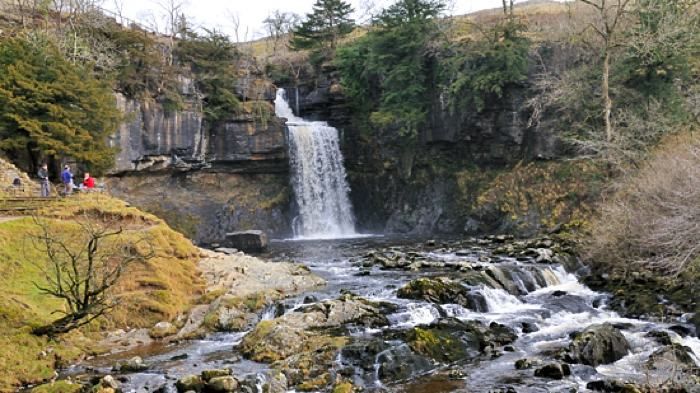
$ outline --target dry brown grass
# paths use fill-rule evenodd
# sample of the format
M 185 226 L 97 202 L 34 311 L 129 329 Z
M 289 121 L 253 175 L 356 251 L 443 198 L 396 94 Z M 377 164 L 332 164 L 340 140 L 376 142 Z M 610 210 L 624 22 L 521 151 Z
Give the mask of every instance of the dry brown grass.
M 622 271 L 648 269 L 664 274 L 679 274 L 694 268 L 700 261 L 700 135 L 693 133 L 685 133 L 668 137 L 643 167 L 623 182 L 617 192 L 601 206 L 600 216 L 594 223 L 592 236 L 586 247 L 586 257 L 594 264 Z

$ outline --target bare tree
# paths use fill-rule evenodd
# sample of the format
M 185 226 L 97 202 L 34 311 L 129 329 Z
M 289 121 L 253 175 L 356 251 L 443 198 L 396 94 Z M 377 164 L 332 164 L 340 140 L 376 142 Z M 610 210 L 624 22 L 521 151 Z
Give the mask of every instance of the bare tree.
M 182 0 L 158 0 L 157 4 L 164 14 L 164 17 L 167 30 L 166 32 L 169 37 L 169 52 L 166 57 L 167 65 L 172 65 L 173 60 L 172 55 L 172 51 L 174 47 L 176 37 L 180 29 L 181 18 L 183 14 L 183 8 L 186 4 L 186 1 Z
M 275 10 L 263 21 L 267 32 L 273 41 L 273 51 L 277 52 L 277 46 L 282 38 L 293 30 L 299 22 L 300 18 L 297 14 Z
M 115 220 L 93 217 L 86 214 L 75 222 L 79 227 L 78 234 L 62 232 L 53 227 L 49 221 L 35 216 L 34 221 L 38 230 L 31 237 L 33 247 L 46 256 L 45 260 L 33 262 L 42 273 L 43 281 L 34 283 L 38 290 L 63 301 L 66 309 L 54 311 L 64 316 L 47 325 L 33 329 L 34 334 L 53 336 L 64 333 L 89 323 L 115 307 L 117 303 L 110 291 L 118 281 L 127 267 L 133 263 L 146 261 L 154 256 L 154 250 L 148 238 L 128 236 Z
M 233 27 L 234 31 L 234 35 L 235 41 L 236 43 L 240 43 L 240 31 L 241 25 L 240 14 L 237 12 L 231 11 L 230 9 L 226 11 Z
M 611 119 L 612 107 L 613 103 L 610 94 L 610 70 L 611 54 L 612 50 L 617 44 L 618 29 L 624 16 L 627 14 L 628 8 L 631 4 L 631 0 L 578 0 L 592 7 L 597 11 L 597 20 L 589 25 L 602 40 L 601 51 L 602 62 L 601 77 L 601 91 L 606 142 L 610 143 L 613 138 L 613 124 Z

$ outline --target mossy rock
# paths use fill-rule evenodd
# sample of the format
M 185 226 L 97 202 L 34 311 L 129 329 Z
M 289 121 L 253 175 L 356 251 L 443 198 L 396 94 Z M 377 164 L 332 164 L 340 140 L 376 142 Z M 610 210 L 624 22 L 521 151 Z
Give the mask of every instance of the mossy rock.
M 621 359 L 630 351 L 630 345 L 620 331 L 607 322 L 606 324 L 591 325 L 582 332 L 575 335 L 572 342 L 569 347 L 569 351 L 572 361 L 596 367 L 603 364 L 609 364 Z
M 438 304 L 458 304 L 469 309 L 479 311 L 485 311 L 485 302 L 482 295 L 478 293 L 471 293 L 470 290 L 460 283 L 444 277 L 436 278 L 421 278 L 413 280 L 397 291 L 398 298 L 422 300 Z
M 349 382 L 345 381 L 343 381 L 335 384 L 333 388 L 332 393 L 351 393 L 355 392 L 355 388 L 353 384 Z
M 456 337 L 456 334 L 440 329 L 432 329 L 414 328 L 407 334 L 407 342 L 410 348 L 415 352 L 440 362 L 446 363 L 450 363 L 467 358 L 470 349 L 474 349 L 474 341 L 476 341 L 476 347 L 478 350 L 478 339 L 473 338 L 471 343 L 462 337 Z
M 83 389 L 83 385 L 67 381 L 62 380 L 38 386 L 32 389 L 30 393 L 78 393 Z

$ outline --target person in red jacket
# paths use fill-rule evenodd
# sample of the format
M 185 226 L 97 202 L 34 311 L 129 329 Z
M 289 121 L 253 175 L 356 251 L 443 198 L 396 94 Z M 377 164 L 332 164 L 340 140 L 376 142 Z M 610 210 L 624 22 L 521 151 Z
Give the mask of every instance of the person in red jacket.
M 95 185 L 95 179 L 90 176 L 89 172 L 84 173 L 84 180 L 82 184 L 83 188 L 87 190 L 89 190 L 94 189 Z

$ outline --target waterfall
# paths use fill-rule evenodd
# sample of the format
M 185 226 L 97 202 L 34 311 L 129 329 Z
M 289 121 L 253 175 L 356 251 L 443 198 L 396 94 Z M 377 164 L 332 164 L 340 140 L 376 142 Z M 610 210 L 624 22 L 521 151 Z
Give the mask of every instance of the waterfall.
M 289 142 L 290 164 L 292 172 L 292 185 L 295 196 L 299 214 L 293 221 L 292 226 L 295 238 L 334 238 L 351 237 L 355 235 L 355 224 L 351 204 L 348 197 L 349 189 L 343 164 L 343 159 L 339 146 L 338 130 L 323 122 L 311 122 L 295 116 L 286 100 L 284 89 L 278 89 L 275 104 L 276 115 L 287 119 L 287 126 L 289 130 Z

